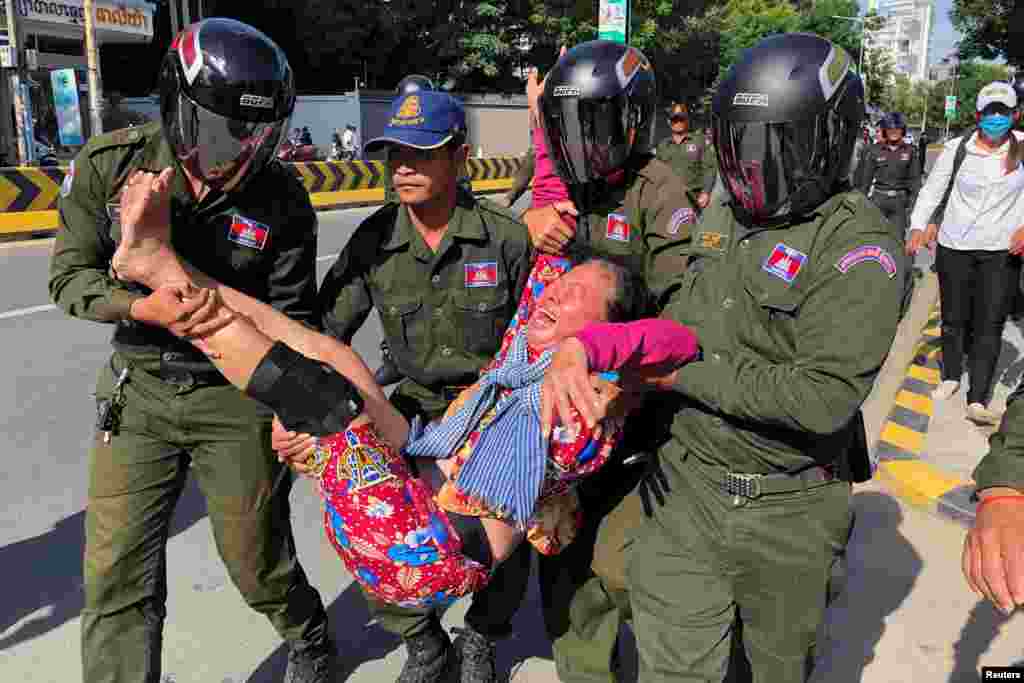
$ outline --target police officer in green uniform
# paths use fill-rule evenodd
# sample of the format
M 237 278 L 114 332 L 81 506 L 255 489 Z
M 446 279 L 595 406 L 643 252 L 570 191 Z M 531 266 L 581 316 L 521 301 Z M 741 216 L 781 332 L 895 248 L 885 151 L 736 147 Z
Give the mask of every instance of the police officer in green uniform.
M 683 272 L 697 212 L 680 178 L 665 161 L 652 155 L 657 95 L 655 73 L 644 55 L 634 48 L 608 41 L 592 41 L 580 45 L 562 55 L 545 80 L 539 108 L 549 153 L 560 177 L 569 188 L 577 218 L 575 231 L 566 227 L 556 206 L 532 209 L 523 214 L 536 245 L 550 251 L 579 248 L 619 263 L 644 280 L 651 293 L 650 313 L 659 310 L 674 280 Z M 622 616 L 618 605 L 594 578 L 591 568 L 594 541 L 601 518 L 636 485 L 645 468 L 622 462 L 637 459 L 634 451 L 652 448 L 649 432 L 655 431 L 659 406 L 646 406 L 639 418 L 628 423 L 628 436 L 612 462 L 578 488 L 586 522 L 575 540 L 557 556 L 539 556 L 539 575 L 546 627 L 551 638 L 558 675 L 564 683 L 612 682 L 618 630 Z
M 862 160 L 857 169 L 856 186 L 870 198 L 892 224 L 895 236 L 900 240 L 904 240 L 908 224 L 908 212 L 913 206 L 921 186 L 921 165 L 916 148 L 912 145 L 905 143 L 906 125 L 903 115 L 899 113 L 889 113 L 881 119 L 879 126 L 882 131 L 883 142 L 869 147 L 864 151 Z
M 616 551 L 625 555 L 625 578 L 640 657 L 640 681 L 720 680 L 727 667 L 737 611 L 743 622 L 743 643 L 756 681 L 785 683 L 805 680 L 816 631 L 823 616 L 830 567 L 847 542 L 851 524 L 849 461 L 863 425 L 858 413 L 889 350 L 899 319 L 898 292 L 905 266 L 901 246 L 877 207 L 842 185 L 864 109 L 862 86 L 845 51 L 810 33 L 770 37 L 747 51 L 730 71 L 714 97 L 714 124 L 720 145 L 719 169 L 732 201 L 710 206 L 695 236 L 690 261 L 663 314 L 695 329 L 703 351 L 701 359 L 650 382 L 681 399 L 671 421 L 671 438 L 659 451 L 660 468 L 669 489 L 642 524 L 618 538 Z M 547 375 L 545 393 L 556 394 L 586 371 L 585 355 L 571 343 L 562 347 Z M 588 397 L 568 397 L 594 420 Z
M 272 158 L 295 104 L 294 77 L 283 52 L 266 36 L 245 24 L 225 19 L 209 19 L 189 27 L 176 38 L 164 62 L 160 80 L 162 122 L 97 136 L 89 141 L 68 169 L 59 204 L 60 225 L 51 258 L 49 288 L 53 301 L 72 317 L 114 324 L 113 355 L 98 377 L 98 429 L 89 457 L 89 495 L 85 525 L 82 639 L 83 680 L 152 683 L 160 680 L 161 647 L 166 595 L 166 548 L 168 528 L 190 467 L 205 495 L 217 547 L 235 585 L 251 608 L 264 614 L 290 646 L 287 682 L 326 682 L 332 653 L 325 609 L 295 556 L 288 497 L 292 482 L 270 448 L 271 413 L 230 385 L 206 358 L 170 334 L 151 325 L 149 291 L 121 284 L 108 269 L 121 231 L 119 193 L 132 171 L 173 169 L 172 232 L 175 247 L 193 266 L 297 319 L 316 324 L 316 219 L 307 194 L 294 175 Z
M 485 199 L 479 201 L 456 185 L 467 155 L 465 114 L 461 103 L 446 93 L 421 90 L 396 97 L 384 136 L 367 143 L 367 150 L 387 147 L 390 168 L 400 203 L 387 205 L 361 224 L 323 282 L 319 295 L 325 331 L 348 343 L 373 308 L 379 313 L 386 341 L 403 378 L 391 397 L 394 404 L 407 417 L 437 418 L 464 387 L 472 383 L 497 351 L 506 326 L 514 314 L 532 260 L 527 229 L 503 209 Z M 440 681 L 455 653 L 461 661 L 462 681 L 494 681 L 494 640 L 510 633 L 510 620 L 523 597 L 529 574 L 529 553 L 525 546 L 501 566 L 487 589 L 475 595 L 454 650 L 435 613 L 376 603 L 372 605 L 380 624 L 404 638 L 410 655 L 398 681 Z
M 668 115 L 671 134 L 659 143 L 656 149 L 656 154 L 659 159 L 670 165 L 683 180 L 698 208 L 702 210 L 708 206 L 716 177 L 716 166 L 710 138 L 706 138 L 704 133 L 691 131 L 690 110 L 684 102 L 675 101 L 670 105 Z

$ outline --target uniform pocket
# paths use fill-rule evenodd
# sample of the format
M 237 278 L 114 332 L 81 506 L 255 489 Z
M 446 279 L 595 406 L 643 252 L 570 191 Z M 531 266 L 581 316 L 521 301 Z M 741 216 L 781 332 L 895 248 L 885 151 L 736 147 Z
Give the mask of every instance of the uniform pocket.
M 384 301 L 378 308 L 382 326 L 389 342 L 393 347 L 412 348 L 416 342 L 417 334 L 417 328 L 415 322 L 417 315 L 422 308 L 422 301 L 419 297 L 414 299 Z
M 468 294 L 457 297 L 453 302 L 456 319 L 455 323 L 461 331 L 463 348 L 470 353 L 488 353 L 497 349 L 509 320 L 508 291 L 500 291 L 486 297 L 473 296 Z

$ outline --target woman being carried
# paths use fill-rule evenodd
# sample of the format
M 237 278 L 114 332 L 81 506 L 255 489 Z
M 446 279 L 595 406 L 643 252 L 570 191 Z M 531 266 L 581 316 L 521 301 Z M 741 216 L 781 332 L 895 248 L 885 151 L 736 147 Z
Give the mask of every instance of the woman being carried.
M 688 330 L 668 321 L 643 321 L 627 326 L 608 322 L 629 316 L 638 297 L 626 272 L 611 263 L 593 260 L 570 270 L 566 258 L 540 257 L 498 355 L 477 384 L 465 391 L 438 424 L 414 431 L 388 401 L 361 359 L 347 346 L 285 317 L 270 307 L 210 279 L 180 261 L 169 245 L 166 197 L 170 174 L 134 176 L 122 194 L 123 238 L 112 263 L 116 276 L 157 290 L 160 307 L 141 317 L 191 339 L 209 356 L 228 380 L 274 410 L 288 428 L 320 436 L 321 450 L 315 471 L 326 506 L 325 529 L 349 570 L 373 594 L 388 602 L 419 607 L 447 603 L 486 584 L 492 570 L 526 537 L 544 552 L 556 552 L 570 540 L 577 521 L 571 484 L 603 465 L 619 432 L 620 420 L 560 425 L 548 443 L 539 420 L 540 379 L 556 345 L 574 336 L 588 351 L 593 367 L 642 371 L 680 365 L 696 355 L 696 341 Z M 620 392 L 608 383 L 608 401 Z

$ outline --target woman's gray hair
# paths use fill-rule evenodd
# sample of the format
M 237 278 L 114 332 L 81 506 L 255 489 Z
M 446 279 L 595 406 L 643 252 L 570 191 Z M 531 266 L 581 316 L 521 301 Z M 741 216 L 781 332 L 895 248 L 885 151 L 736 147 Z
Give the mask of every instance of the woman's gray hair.
M 589 257 L 579 265 L 594 264 L 600 266 L 610 275 L 612 282 L 612 290 L 608 296 L 607 317 L 609 322 L 618 322 L 634 320 L 645 314 L 648 303 L 648 295 L 643 280 L 636 276 L 628 269 L 610 260 L 599 257 Z

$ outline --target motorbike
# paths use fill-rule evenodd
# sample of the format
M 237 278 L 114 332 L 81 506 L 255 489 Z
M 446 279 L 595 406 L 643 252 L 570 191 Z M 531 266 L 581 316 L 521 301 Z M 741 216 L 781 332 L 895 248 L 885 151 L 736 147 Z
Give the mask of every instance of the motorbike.
M 290 140 L 285 140 L 281 145 L 277 154 L 277 158 L 282 161 L 289 162 L 302 162 L 317 161 L 321 160 L 319 152 L 315 145 L 297 145 Z

